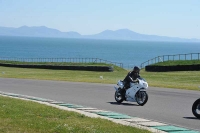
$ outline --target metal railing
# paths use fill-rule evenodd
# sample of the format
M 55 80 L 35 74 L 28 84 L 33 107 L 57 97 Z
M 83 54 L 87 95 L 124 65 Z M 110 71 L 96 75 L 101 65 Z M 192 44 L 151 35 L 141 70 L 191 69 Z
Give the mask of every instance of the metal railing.
M 97 58 L 20 58 L 4 57 L 0 57 L 0 60 L 7 61 L 12 61 L 27 62 L 59 62 L 74 63 L 101 63 L 112 64 L 120 67 L 123 68 L 123 63 L 113 62 Z
M 166 55 L 158 56 L 149 60 L 145 62 L 141 63 L 141 66 L 139 67 L 143 68 L 148 65 L 153 64 L 160 62 L 168 61 L 183 60 L 200 60 L 200 53 L 190 53 L 186 54 L 182 54 L 170 55 Z

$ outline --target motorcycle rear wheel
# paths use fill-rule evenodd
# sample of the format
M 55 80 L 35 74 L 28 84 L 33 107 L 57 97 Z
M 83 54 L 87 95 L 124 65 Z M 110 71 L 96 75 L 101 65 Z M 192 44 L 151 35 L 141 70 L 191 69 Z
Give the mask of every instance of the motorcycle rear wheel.
M 115 91 L 115 95 L 114 96 L 117 103 L 122 103 L 124 100 L 123 96 L 122 95 L 122 94 L 117 91 Z
M 146 91 L 138 91 L 135 96 L 136 102 L 141 106 L 145 105 L 148 100 L 148 93 L 147 95 Z
M 200 120 L 200 98 L 198 99 L 194 102 L 192 107 L 192 111 L 195 117 L 199 118 Z

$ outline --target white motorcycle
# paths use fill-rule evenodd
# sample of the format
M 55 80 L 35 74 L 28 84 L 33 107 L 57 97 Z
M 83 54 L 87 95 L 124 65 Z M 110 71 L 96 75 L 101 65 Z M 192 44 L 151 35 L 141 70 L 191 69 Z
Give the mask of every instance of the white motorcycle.
M 124 98 L 120 92 L 120 91 L 124 86 L 124 84 L 122 80 L 119 80 L 117 84 L 119 86 L 117 87 L 114 86 L 115 90 L 116 90 L 115 95 L 115 100 L 119 103 L 123 102 L 125 99 L 125 101 L 136 102 L 140 105 L 143 106 L 148 100 L 148 95 L 146 91 L 148 87 L 148 83 L 144 79 L 140 77 L 141 78 L 137 78 L 137 82 L 133 83 L 132 81 L 130 84 L 130 88 L 126 89 L 125 96 Z

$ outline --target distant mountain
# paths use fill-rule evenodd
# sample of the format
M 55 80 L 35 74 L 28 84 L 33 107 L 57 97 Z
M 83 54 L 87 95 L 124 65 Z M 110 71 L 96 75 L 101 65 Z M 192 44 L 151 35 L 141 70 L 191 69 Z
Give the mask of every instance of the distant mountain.
M 158 36 L 156 35 L 148 35 L 137 33 L 128 29 L 122 29 L 114 31 L 110 30 L 106 30 L 98 34 L 85 36 L 83 36 L 87 38 L 100 39 L 106 39 L 123 40 L 134 40 L 151 41 L 185 41 L 200 42 L 200 40 L 198 39 L 187 39 L 175 37 Z
M 106 30 L 100 33 L 92 35 L 82 35 L 77 32 L 72 32 L 74 31 L 68 32 L 62 32 L 56 29 L 49 28 L 44 26 L 35 27 L 21 26 L 23 27 L 16 28 L 4 27 L 0 27 L 0 36 L 22 36 L 41 37 L 46 37 L 73 38 L 80 38 L 95 39 L 120 40 L 133 40 L 152 41 L 179 41 L 196 42 L 200 42 L 200 39 L 187 39 L 175 37 L 171 37 L 152 35 L 148 35 L 137 33 L 128 29 L 121 29 L 114 31 L 110 30 Z
M 142 36 L 142 34 L 137 33 L 127 29 L 121 29 L 119 30 L 114 31 L 110 30 L 106 30 L 98 34 L 85 36 L 86 37 L 90 38 L 103 39 L 113 39 L 128 40 L 138 40 L 143 39 Z
M 21 26 L 23 27 L 15 28 L 10 28 L 4 27 L 0 27 L 0 35 L 9 36 L 24 36 L 41 37 L 55 37 L 72 38 L 77 38 L 82 36 L 79 33 L 75 32 L 62 32 L 56 29 L 53 29 L 45 27 L 46 26 L 35 27 Z

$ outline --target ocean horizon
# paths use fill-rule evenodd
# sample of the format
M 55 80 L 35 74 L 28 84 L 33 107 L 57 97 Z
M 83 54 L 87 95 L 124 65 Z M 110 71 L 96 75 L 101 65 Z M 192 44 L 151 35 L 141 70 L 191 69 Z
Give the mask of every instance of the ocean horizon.
M 140 66 L 144 62 L 150 59 L 154 58 L 158 56 L 169 55 L 183 54 L 194 53 L 200 53 L 200 42 L 168 42 L 150 41 L 116 40 L 104 40 L 88 39 L 84 39 L 54 38 L 32 37 L 5 36 L 0 36 L 0 58 L 43 58 L 97 58 L 113 62 L 123 63 L 124 68 L 130 68 L 134 66 Z

